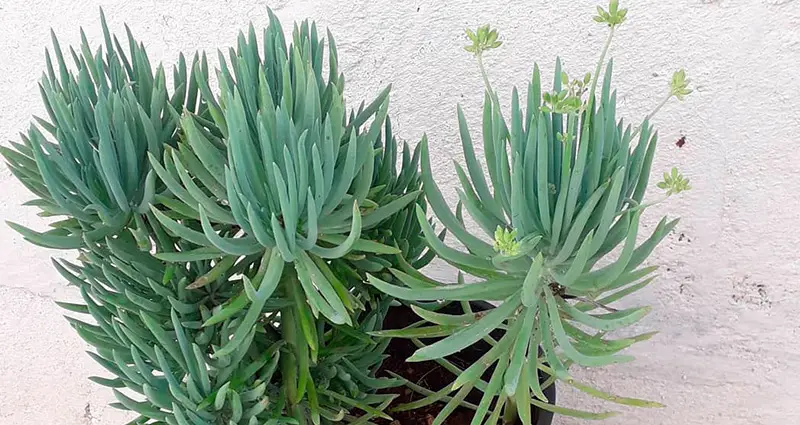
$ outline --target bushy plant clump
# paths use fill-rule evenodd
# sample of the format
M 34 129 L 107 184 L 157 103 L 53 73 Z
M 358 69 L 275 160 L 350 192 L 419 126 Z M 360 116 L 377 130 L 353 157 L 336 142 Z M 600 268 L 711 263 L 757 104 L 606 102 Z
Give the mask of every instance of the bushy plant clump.
M 499 302 L 496 308 L 478 314 L 446 315 L 417 306 L 413 309 L 428 324 L 391 333 L 395 336 L 418 339 L 429 335 L 442 339 L 420 347 L 408 361 L 437 361 L 457 375 L 449 390 L 437 394 L 441 399 L 451 394 L 448 406 L 455 408 L 475 387 L 484 393 L 471 424 L 521 421 L 525 425 L 532 424 L 531 406 L 557 413 L 589 419 L 605 419 L 615 412 L 594 413 L 552 405 L 543 390 L 558 380 L 593 396 L 619 404 L 643 407 L 660 407 L 659 403 L 611 394 L 574 380 L 570 366 L 596 367 L 628 362 L 634 357 L 619 353 L 632 344 L 652 338 L 654 332 L 614 339 L 609 333 L 638 323 L 652 308 L 646 306 L 618 308 L 612 306 L 651 283 L 655 269 L 644 262 L 679 221 L 663 218 L 645 241 L 638 243 L 641 214 L 652 204 L 644 201 L 659 136 L 649 120 L 672 97 L 682 100 L 690 91 L 684 70 L 675 73 L 662 103 L 635 128 L 616 115 L 616 92 L 611 87 L 613 63 L 604 61 L 615 30 L 625 21 L 628 13 L 613 0 L 593 18 L 610 29 L 595 71 L 571 80 L 557 59 L 552 89 L 545 90 L 536 64 L 524 98 L 513 88 L 510 111 L 506 117 L 481 59 L 485 52 L 502 46 L 497 31 L 486 26 L 466 31 L 470 44 L 464 49 L 475 55 L 486 86 L 482 120 L 483 162 L 476 155 L 472 133 L 460 107 L 458 121 L 466 168 L 456 162 L 459 204 L 455 211 L 449 208 L 433 177 L 427 140 L 421 141 L 421 166 L 425 196 L 437 218 L 466 251 L 445 244 L 430 227 L 422 209 L 416 211 L 426 240 L 436 255 L 460 271 L 458 282 L 433 284 L 430 278 L 393 269 L 395 284 L 370 275 L 370 283 L 394 297 L 413 302 L 470 302 L 487 300 Z M 460 369 L 445 358 L 480 341 L 488 341 L 493 347 L 467 369 Z M 674 168 L 658 185 L 668 197 L 690 188 L 687 180 Z M 467 228 L 460 212 L 465 209 L 479 229 Z M 462 273 L 477 278 L 479 282 L 464 284 Z M 448 412 L 446 408 L 433 422 L 441 425 Z M 481 378 L 494 367 L 488 382 Z
M 84 304 L 60 303 L 78 334 L 96 349 L 89 354 L 110 372 L 113 378 L 92 377 L 95 382 L 113 388 L 120 407 L 142 415 L 135 423 L 220 424 L 366 422 L 375 417 L 390 417 L 383 411 L 394 396 L 376 394 L 376 390 L 400 384 L 399 380 L 374 377 L 388 341 L 376 342 L 367 332 L 379 330 L 391 300 L 363 283 L 364 276 L 400 263 L 420 266 L 430 260 L 412 208 L 419 196 L 418 153 L 397 145 L 388 116 L 388 87 L 372 102 L 348 112 L 344 100 L 344 84 L 332 35 L 321 39 L 315 24 L 296 25 L 288 45 L 278 19 L 270 13 L 270 24 L 259 38 L 252 26 L 227 53 L 219 52 L 219 93 L 212 91 L 206 54 L 195 54 L 190 64 L 181 54 L 169 89 L 163 66 L 152 67 L 144 47 L 128 32 L 127 50 L 102 20 L 105 44 L 93 52 L 85 36 L 70 68 L 56 39 L 40 89 L 49 116 L 36 119 L 21 142 L 2 150 L 10 169 L 38 198 L 28 203 L 40 208 L 43 216 L 65 216 L 43 234 L 11 223 L 29 241 L 50 248 L 79 250 L 78 262 L 54 261 L 57 270 L 80 290 Z
M 425 397 L 401 408 L 446 403 L 432 425 L 440 425 L 458 405 L 476 410 L 471 424 L 532 423 L 532 407 L 591 420 L 612 415 L 559 407 L 544 392 L 556 379 L 598 398 L 625 405 L 657 408 L 659 403 L 614 395 L 574 380 L 570 366 L 598 367 L 633 360 L 620 352 L 654 333 L 612 339 L 609 333 L 640 321 L 650 307 L 617 308 L 612 305 L 651 283 L 655 267 L 644 265 L 649 255 L 678 222 L 662 219 L 648 238 L 638 244 L 641 214 L 656 202 L 644 202 L 658 139 L 650 118 L 669 100 L 690 94 L 684 71 L 675 72 L 666 98 L 636 128 L 618 118 L 607 51 L 615 30 L 626 20 L 627 12 L 614 0 L 594 18 L 611 29 L 595 71 L 571 80 L 557 60 L 552 90 L 545 90 L 536 65 L 524 100 L 514 88 L 507 118 L 481 59 L 485 52 L 502 46 L 497 32 L 486 25 L 468 33 L 467 51 L 475 55 L 486 86 L 482 122 L 483 159 L 478 159 L 467 120 L 459 107 L 458 122 L 466 166 L 457 164 L 459 204 L 452 211 L 434 180 L 426 137 L 413 149 L 397 142 L 389 116 L 389 86 L 370 102 L 348 110 L 334 38 L 307 21 L 295 26 L 289 41 L 275 15 L 260 35 L 252 25 L 227 52 L 219 51 L 217 75 L 211 75 L 205 52 L 179 56 L 168 85 L 165 67 L 151 63 L 144 47 L 127 28 L 127 47 L 111 33 L 101 12 L 104 43 L 93 50 L 84 34 L 69 63 L 55 36 L 40 87 L 47 115 L 36 118 L 20 141 L 0 149 L 10 170 L 36 197 L 25 204 L 39 208 L 43 217 L 59 217 L 43 233 L 9 222 L 28 241 L 47 248 L 78 251 L 77 260 L 53 260 L 58 272 L 80 291 L 83 303 L 61 303 L 73 328 L 94 349 L 89 353 L 111 376 L 89 378 L 113 390 L 119 407 L 139 415 L 130 423 L 184 425 L 371 423 L 378 418 L 389 420 L 394 394 L 383 390 L 405 384 Z M 450 386 L 433 392 L 397 377 L 377 377 L 391 337 L 410 338 L 421 348 L 407 361 L 434 361 L 458 375 Z M 382 329 L 389 308 L 403 303 L 423 319 L 405 330 Z M 437 256 L 459 270 L 457 283 L 439 283 L 419 271 Z M 492 345 L 478 361 L 462 370 L 446 358 L 480 341 Z M 669 196 L 689 189 L 688 181 L 674 168 L 657 186 Z M 494 309 L 473 314 L 471 301 L 499 301 Z M 443 314 L 441 307 L 460 302 L 465 314 Z M 478 406 L 463 401 L 475 389 L 484 393 Z M 448 233 L 458 240 L 458 249 L 445 242 Z M 436 230 L 428 206 L 445 229 Z M 465 226 L 464 209 L 478 228 Z M 465 284 L 465 274 L 478 279 Z

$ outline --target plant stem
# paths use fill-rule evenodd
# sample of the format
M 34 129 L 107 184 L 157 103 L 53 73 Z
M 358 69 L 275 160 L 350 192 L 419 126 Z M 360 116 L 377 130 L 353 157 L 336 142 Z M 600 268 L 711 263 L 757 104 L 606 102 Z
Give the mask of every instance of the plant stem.
M 576 296 L 575 299 L 581 302 L 582 302 L 593 305 L 594 307 L 606 310 L 607 311 L 613 313 L 620 311 L 615 308 L 610 307 L 588 298 L 579 296 Z
M 297 356 L 299 355 L 298 344 L 305 344 L 298 335 L 296 324 L 295 305 L 298 283 L 296 274 L 293 268 L 287 266 L 281 279 L 284 292 L 291 302 L 290 306 L 281 310 L 281 331 L 283 339 L 288 343 L 289 352 L 280 357 L 284 393 L 286 394 L 290 414 L 302 425 L 306 425 L 306 419 L 300 401 L 300 396 L 298 390 L 298 365 Z
M 652 112 L 645 116 L 645 120 L 649 120 L 657 114 L 673 96 L 671 91 L 668 96 L 661 101 Z M 639 133 L 641 126 L 638 126 L 634 131 L 631 136 L 632 139 Z
M 498 113 L 501 117 L 503 116 L 500 107 L 499 99 L 496 93 L 493 89 L 483 62 L 482 59 L 482 53 L 478 53 L 476 56 L 479 68 L 484 81 L 485 86 L 488 93 L 492 102 L 493 107 L 498 111 Z
M 516 404 L 514 398 L 508 398 L 503 412 L 503 423 L 506 425 L 511 425 L 517 422 L 518 417 L 518 413 Z
M 615 28 L 614 24 L 610 28 L 609 32 L 596 67 L 589 96 L 589 101 L 593 103 L 597 85 L 599 80 L 599 75 L 602 70 L 602 67 L 605 62 L 605 58 L 609 49 L 614 34 Z
M 658 105 L 651 113 L 646 116 L 646 119 L 650 119 L 658 113 L 662 108 L 672 97 L 672 93 L 670 93 L 666 98 L 662 100 L 662 102 L 658 104 Z
M 494 97 L 495 95 L 493 90 L 486 70 L 482 58 L 482 53 L 478 53 L 476 56 L 478 65 L 487 91 Z
M 643 210 L 650 207 L 654 206 L 666 201 L 670 195 L 666 195 L 659 199 L 647 203 L 643 203 L 624 210 L 616 215 L 621 216 L 624 214 L 635 212 L 639 210 Z

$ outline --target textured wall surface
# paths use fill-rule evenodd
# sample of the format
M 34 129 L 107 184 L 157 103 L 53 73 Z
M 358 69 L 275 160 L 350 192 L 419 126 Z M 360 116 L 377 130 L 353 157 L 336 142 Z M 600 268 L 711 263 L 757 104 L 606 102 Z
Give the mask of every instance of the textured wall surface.
M 630 350 L 638 357 L 635 363 L 600 370 L 580 371 L 578 375 L 612 392 L 662 401 L 668 408 L 652 411 L 625 409 L 623 416 L 607 421 L 614 424 L 791 425 L 800 423 L 800 232 L 800 0 L 642 0 L 630 3 L 629 20 L 620 30 L 612 49 L 621 114 L 636 122 L 649 112 L 666 91 L 670 72 L 685 66 L 696 90 L 684 103 L 670 102 L 655 119 L 662 140 L 654 170 L 661 171 L 676 165 L 692 180 L 693 190 L 646 213 L 645 227 L 651 228 L 663 213 L 684 219 L 651 259 L 662 266 L 660 279 L 634 301 L 655 306 L 640 328 L 662 331 L 657 337 Z M 49 26 L 59 34 L 63 45 L 78 42 L 80 25 L 95 44 L 101 42 L 97 8 L 103 6 L 115 31 L 126 21 L 148 48 L 151 59 L 172 65 L 179 51 L 213 50 L 231 45 L 250 20 L 259 28 L 266 22 L 265 6 L 270 5 L 285 22 L 310 17 L 331 28 L 337 38 L 351 106 L 393 82 L 392 114 L 399 135 L 413 144 L 427 131 L 439 182 L 452 201 L 456 180 L 451 161 L 461 155 L 454 110 L 460 101 L 475 131 L 479 130 L 482 83 L 472 57 L 462 50 L 463 28 L 489 22 L 500 29 L 505 45 L 487 56 L 488 71 L 507 105 L 512 85 L 526 86 L 535 60 L 548 76 L 557 54 L 576 76 L 593 68 L 606 31 L 590 20 L 596 1 L 583 0 L 447 0 L 357 0 L 199 1 L 2 0 L 0 10 L 0 140 L 16 139 L 33 114 L 44 113 L 36 85 L 44 64 L 43 49 L 49 45 Z M 60 254 L 28 245 L 4 224 L 0 226 L 0 421 L 4 425 L 40 424 L 124 424 L 125 414 L 106 406 L 112 395 L 85 378 L 103 372 L 83 351 L 87 348 L 62 318 L 53 301 L 76 299 L 76 294 L 51 268 L 48 257 Z M 33 209 L 18 206 L 31 197 L 0 164 L 0 218 L 42 229 Z M 609 407 L 563 388 L 559 397 L 563 404 L 584 409 Z M 672 143 L 684 134 L 688 142 L 681 150 Z M 558 425 L 578 423 L 559 417 Z M 439 276 L 452 273 L 440 267 Z

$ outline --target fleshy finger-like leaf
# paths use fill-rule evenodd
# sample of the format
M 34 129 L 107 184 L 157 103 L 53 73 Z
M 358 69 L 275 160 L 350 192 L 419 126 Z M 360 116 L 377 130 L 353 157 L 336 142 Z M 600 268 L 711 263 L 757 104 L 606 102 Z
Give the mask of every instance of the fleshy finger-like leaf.
M 509 297 L 499 306 L 489 312 L 479 320 L 456 333 L 435 343 L 418 350 L 407 361 L 412 362 L 430 360 L 444 357 L 459 351 L 471 345 L 487 335 L 505 321 L 516 308 L 518 308 L 521 302 L 519 294 L 517 293 Z

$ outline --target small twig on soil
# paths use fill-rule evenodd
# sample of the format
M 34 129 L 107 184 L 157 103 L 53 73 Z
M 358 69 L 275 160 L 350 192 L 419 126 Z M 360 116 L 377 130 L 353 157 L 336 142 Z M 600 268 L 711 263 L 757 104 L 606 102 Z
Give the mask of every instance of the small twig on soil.
M 431 373 L 441 368 L 441 365 L 437 365 L 437 366 L 428 371 L 424 374 L 417 380 L 416 384 L 421 385 L 423 385 L 424 379 Z

